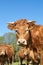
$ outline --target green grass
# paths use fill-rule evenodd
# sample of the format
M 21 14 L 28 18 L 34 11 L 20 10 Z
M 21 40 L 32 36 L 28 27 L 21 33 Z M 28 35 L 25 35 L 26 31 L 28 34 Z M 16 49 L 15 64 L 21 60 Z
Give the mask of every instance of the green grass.
M 18 65 L 18 62 L 15 62 L 11 65 Z M 25 62 L 22 63 L 25 64 Z M 33 64 L 28 64 L 31 65 Z
M 11 65 L 18 65 L 18 62 L 15 62 Z
M 18 65 L 18 62 L 15 62 L 11 65 Z M 24 60 L 22 63 L 25 64 Z
M 15 62 L 11 65 L 18 65 L 18 62 Z M 25 63 L 24 61 L 23 64 Z M 33 64 L 28 64 L 31 65 Z M 40 65 L 40 64 L 39 63 L 39 65 Z

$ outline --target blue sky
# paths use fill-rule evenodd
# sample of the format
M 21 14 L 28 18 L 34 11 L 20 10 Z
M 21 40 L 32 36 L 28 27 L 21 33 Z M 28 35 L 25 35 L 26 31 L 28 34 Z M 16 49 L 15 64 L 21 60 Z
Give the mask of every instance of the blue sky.
M 35 23 L 43 25 L 43 0 L 0 0 L 0 36 L 6 34 L 4 33 L 13 32 L 7 28 L 7 22 L 14 21 L 20 19 L 25 18 L 29 20 L 36 20 L 37 22 Z

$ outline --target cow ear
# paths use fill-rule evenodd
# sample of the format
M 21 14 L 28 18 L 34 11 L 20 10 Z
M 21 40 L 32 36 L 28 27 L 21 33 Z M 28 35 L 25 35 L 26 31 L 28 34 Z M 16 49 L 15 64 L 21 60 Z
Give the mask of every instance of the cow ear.
M 7 25 L 8 29 L 13 30 L 17 29 L 15 28 L 16 24 L 16 22 L 11 22 L 7 23 Z
M 28 24 L 30 24 L 30 26 L 34 26 L 36 21 L 32 21 Z
M 32 21 L 30 20 L 29 19 L 28 24 L 33 25 L 34 25 L 36 21 Z
M 29 29 L 29 30 L 34 28 L 35 24 L 36 21 L 28 21 Z

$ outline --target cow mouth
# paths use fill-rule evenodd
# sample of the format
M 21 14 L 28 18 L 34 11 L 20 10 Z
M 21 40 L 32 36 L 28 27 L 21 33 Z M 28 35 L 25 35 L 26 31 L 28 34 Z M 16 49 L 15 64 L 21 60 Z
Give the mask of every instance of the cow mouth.
M 28 45 L 22 44 L 18 44 L 18 45 L 24 47 Z

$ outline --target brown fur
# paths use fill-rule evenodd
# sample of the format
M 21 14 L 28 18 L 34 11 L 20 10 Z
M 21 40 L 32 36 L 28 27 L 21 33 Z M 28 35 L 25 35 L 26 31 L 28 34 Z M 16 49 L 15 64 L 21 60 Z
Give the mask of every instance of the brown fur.
M 12 61 L 14 61 L 14 50 L 12 46 L 4 44 L 0 45 L 0 63 L 4 64 L 3 63 L 6 63 L 9 64 L 10 63 L 12 64 Z M 4 52 L 2 53 L 2 52 Z M 5 53 L 3 54 L 3 53 Z
M 41 60 L 40 59 L 38 56 L 40 55 L 36 52 L 32 52 L 34 51 L 29 48 L 23 47 L 18 51 L 18 54 L 19 64 L 23 65 L 22 64 L 23 58 L 24 60 L 28 60 L 27 63 L 28 65 L 30 60 L 31 62 L 31 60 L 35 63 L 39 63 L 39 61 L 37 59 Z

